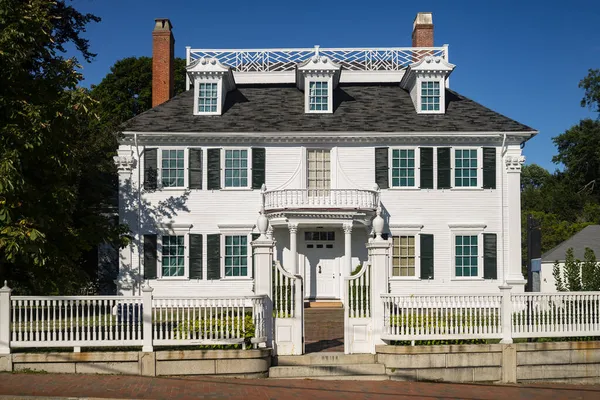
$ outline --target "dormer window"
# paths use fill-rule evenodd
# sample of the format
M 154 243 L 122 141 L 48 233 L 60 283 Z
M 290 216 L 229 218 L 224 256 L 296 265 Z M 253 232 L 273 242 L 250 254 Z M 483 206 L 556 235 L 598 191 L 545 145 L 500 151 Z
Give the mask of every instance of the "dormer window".
M 219 98 L 218 93 L 218 83 L 215 82 L 211 83 L 199 83 L 198 94 L 198 113 L 216 113 Z
M 309 84 L 309 111 L 320 111 L 327 112 L 329 109 L 329 98 L 328 81 L 310 81 Z
M 436 56 L 428 56 L 411 65 L 410 65 L 402 79 L 400 85 L 410 92 L 417 113 L 422 114 L 445 114 L 445 96 L 446 80 L 455 67 L 444 59 Z
M 340 74 L 340 66 L 334 63 L 326 57 L 320 56 L 318 45 L 315 49 L 315 55 L 302 63 L 297 68 L 296 79 L 297 87 L 305 92 L 305 113 L 333 113 L 333 93 L 335 88 L 339 82 Z
M 194 115 L 222 115 L 223 107 L 228 92 L 235 89 L 235 83 L 233 74 L 230 68 L 222 64 L 215 58 L 200 58 L 187 66 L 187 72 L 190 79 L 194 86 L 194 107 L 193 111 Z
M 421 111 L 440 111 L 440 81 L 421 81 Z

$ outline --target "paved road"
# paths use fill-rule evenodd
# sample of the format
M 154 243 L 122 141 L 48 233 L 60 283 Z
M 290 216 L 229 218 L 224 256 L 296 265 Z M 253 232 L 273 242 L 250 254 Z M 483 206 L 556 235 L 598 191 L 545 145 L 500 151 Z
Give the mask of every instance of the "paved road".
M 192 377 L 153 378 L 149 377 L 125 376 L 40 374 L 18 374 L 0 373 L 0 399 L 7 399 L 11 396 L 45 396 L 49 397 L 62 396 L 69 397 L 127 399 L 242 399 L 246 400 L 261 399 L 265 400 L 278 399 L 342 399 L 346 400 L 365 399 L 459 399 L 463 400 L 486 399 L 518 400 L 557 399 L 600 399 L 600 386 L 536 385 L 516 386 L 428 383 L 380 381 L 328 381 L 306 380 L 253 380 Z

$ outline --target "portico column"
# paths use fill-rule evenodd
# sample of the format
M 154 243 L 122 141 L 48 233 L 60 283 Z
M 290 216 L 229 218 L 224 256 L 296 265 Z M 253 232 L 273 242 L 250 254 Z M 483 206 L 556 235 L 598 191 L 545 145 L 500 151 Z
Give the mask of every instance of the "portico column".
M 352 253 L 351 255 L 352 249 L 352 244 L 351 240 L 352 228 L 353 227 L 352 222 L 347 222 L 343 224 L 343 228 L 345 237 L 344 245 L 345 243 L 345 272 L 344 276 L 350 276 L 352 272 Z
M 298 269 L 297 262 L 298 258 L 297 251 L 297 235 L 298 223 L 288 223 L 288 226 L 290 234 L 290 252 L 291 262 L 288 270 L 291 274 L 296 275 L 298 274 Z
M 505 210 L 508 212 L 506 216 L 508 225 L 506 231 L 506 238 L 505 242 L 507 246 L 505 253 L 505 280 L 504 284 L 514 286 L 525 285 L 526 281 L 522 274 L 521 265 L 521 204 L 520 182 L 521 168 L 526 158 L 521 155 L 521 151 L 519 147 L 518 149 L 509 149 L 508 153 L 505 157 L 506 177 L 506 182 L 505 186 L 506 194 L 506 199 Z

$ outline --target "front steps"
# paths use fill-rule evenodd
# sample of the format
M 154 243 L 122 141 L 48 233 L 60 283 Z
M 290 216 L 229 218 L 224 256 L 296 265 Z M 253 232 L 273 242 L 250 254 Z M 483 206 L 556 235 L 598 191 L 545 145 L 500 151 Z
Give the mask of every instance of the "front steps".
M 269 378 L 290 379 L 311 379 L 334 380 L 386 380 L 390 378 L 386 375 L 385 365 L 375 363 L 375 355 L 365 354 L 357 354 L 349 355 L 331 352 L 332 353 L 317 353 L 307 354 L 300 356 L 279 356 L 274 358 L 274 365 L 269 369 Z
M 344 352 L 343 342 L 344 338 L 344 308 L 314 308 L 310 307 L 304 309 L 305 353 L 311 353 L 324 351 L 327 352 Z

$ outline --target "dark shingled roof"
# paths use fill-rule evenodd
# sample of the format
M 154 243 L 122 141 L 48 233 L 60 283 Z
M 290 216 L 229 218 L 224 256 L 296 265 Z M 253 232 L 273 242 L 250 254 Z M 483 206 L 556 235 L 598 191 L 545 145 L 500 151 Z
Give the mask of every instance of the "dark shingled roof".
M 542 262 L 564 261 L 567 249 L 573 248 L 575 258 L 582 260 L 584 259 L 585 249 L 587 247 L 591 248 L 597 256 L 595 257 L 600 257 L 600 225 L 589 225 L 574 235 L 551 250 L 542 255 Z
M 193 116 L 193 90 L 187 91 L 162 104 L 131 119 L 123 125 L 123 131 L 152 132 L 298 132 L 303 131 L 320 132 L 335 131 L 360 132 L 364 131 L 379 132 L 485 132 L 489 131 L 513 132 L 534 131 L 529 127 L 512 120 L 450 90 L 446 92 L 447 109 L 445 115 L 431 115 L 417 114 L 408 92 L 397 85 L 351 84 L 340 84 L 334 93 L 334 114 L 308 114 L 304 112 L 304 94 L 293 85 L 269 85 L 239 86 L 227 95 L 223 116 Z

